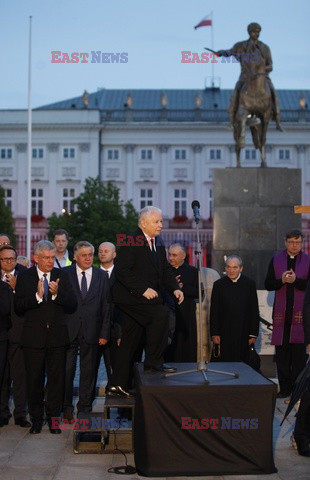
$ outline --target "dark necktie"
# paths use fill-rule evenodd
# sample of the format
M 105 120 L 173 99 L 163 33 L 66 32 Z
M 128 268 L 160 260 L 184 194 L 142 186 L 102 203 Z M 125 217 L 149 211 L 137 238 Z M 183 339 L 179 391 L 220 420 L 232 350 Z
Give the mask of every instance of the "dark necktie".
M 158 264 L 158 258 L 157 251 L 155 249 L 155 238 L 151 238 L 151 247 L 152 245 L 151 251 L 154 259 L 157 264 Z
M 49 289 L 48 285 L 47 274 L 45 274 L 47 273 L 43 274 L 44 280 L 43 284 L 44 288 L 44 301 L 47 301 L 48 297 L 48 293 Z
M 155 242 L 155 238 L 151 238 L 152 252 L 152 253 L 156 255 Z
M 86 297 L 87 293 L 87 282 L 86 278 L 85 271 L 82 271 L 81 289 L 81 293 L 83 300 Z

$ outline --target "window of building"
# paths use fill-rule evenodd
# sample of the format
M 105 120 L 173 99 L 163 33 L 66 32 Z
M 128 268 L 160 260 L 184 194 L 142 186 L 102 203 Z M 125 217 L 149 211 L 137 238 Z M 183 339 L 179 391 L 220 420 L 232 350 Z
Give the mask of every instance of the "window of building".
M 210 149 L 210 160 L 221 160 L 221 150 L 219 149 Z
M 257 156 L 256 154 L 256 152 L 257 154 L 256 149 L 245 149 L 245 160 L 256 160 Z
M 142 188 L 141 190 L 140 188 L 140 209 L 141 209 L 147 206 L 152 206 L 153 204 L 153 189 L 146 188 Z
M 186 153 L 187 153 L 185 149 L 176 149 L 175 152 L 175 160 L 185 160 L 187 156 Z
M 12 210 L 12 190 L 10 189 L 5 189 L 4 192 L 4 201 L 6 206 L 11 210 Z
M 31 214 L 34 215 L 43 215 L 43 191 L 42 187 L 37 189 L 32 189 L 31 192 Z
M 291 153 L 289 149 L 279 149 L 279 160 L 290 160 L 291 158 Z
M 42 148 L 33 148 L 32 151 L 32 158 L 35 159 L 43 159 L 44 157 L 44 149 Z
M 67 147 L 63 148 L 63 158 L 66 159 L 72 159 L 76 158 L 76 149 L 73 147 L 68 148 L 70 147 Z
M 149 149 L 142 149 L 141 152 L 141 160 L 152 160 L 153 158 L 153 150 Z
M 74 205 L 72 205 L 72 201 L 74 200 L 75 196 L 75 189 L 73 188 L 64 188 L 62 191 L 62 213 L 72 213 L 74 210 Z
M 185 189 L 175 189 L 174 192 L 174 215 L 175 217 L 180 216 L 186 216 L 187 214 L 187 190 Z
M 118 160 L 119 158 L 119 150 L 117 149 L 108 149 L 107 152 L 107 159 L 110 160 Z
M 3 159 L 11 159 L 13 155 L 12 156 L 13 151 L 12 153 L 12 148 L 1 148 L 0 155 L 2 160 Z

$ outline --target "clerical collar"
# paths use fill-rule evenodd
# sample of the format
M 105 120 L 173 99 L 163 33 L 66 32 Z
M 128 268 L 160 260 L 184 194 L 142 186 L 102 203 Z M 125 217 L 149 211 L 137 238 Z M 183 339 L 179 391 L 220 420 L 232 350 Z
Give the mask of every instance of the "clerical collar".
M 291 259 L 295 259 L 298 255 L 299 253 L 294 256 L 295 255 L 291 255 L 287 253 L 288 257 Z
M 230 280 L 234 283 L 237 283 L 241 275 L 241 273 L 239 273 L 238 277 L 235 279 L 234 280 L 232 279 Z

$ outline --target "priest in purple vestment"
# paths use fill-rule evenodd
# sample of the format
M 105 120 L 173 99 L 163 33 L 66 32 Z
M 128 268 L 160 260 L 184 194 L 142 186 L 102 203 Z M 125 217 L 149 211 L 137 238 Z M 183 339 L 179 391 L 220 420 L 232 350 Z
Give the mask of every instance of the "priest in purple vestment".
M 278 398 L 285 398 L 289 396 L 293 385 L 298 375 L 305 365 L 307 358 L 304 334 L 303 315 L 303 307 L 306 287 L 309 276 L 310 264 L 310 257 L 301 251 L 304 235 L 299 229 L 294 229 L 287 232 L 285 239 L 285 245 L 286 249 L 274 256 L 269 265 L 265 282 L 265 288 L 269 291 L 275 291 L 275 297 L 273 309 L 273 331 L 271 344 L 275 345 L 277 371 L 280 390 L 278 394 Z

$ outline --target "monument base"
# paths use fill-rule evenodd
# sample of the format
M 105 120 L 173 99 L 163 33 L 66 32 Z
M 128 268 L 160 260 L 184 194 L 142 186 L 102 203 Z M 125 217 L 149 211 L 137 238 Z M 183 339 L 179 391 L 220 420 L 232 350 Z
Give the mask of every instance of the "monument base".
M 284 238 L 287 231 L 293 228 L 301 228 L 301 216 L 294 213 L 294 206 L 301 203 L 301 169 L 273 168 L 227 168 L 214 170 L 214 231 L 213 236 L 214 258 L 213 268 L 222 273 L 224 269 L 224 257 L 234 253 L 240 255 L 244 262 L 244 274 L 255 280 L 258 289 L 264 289 L 264 281 L 269 263 L 274 254 L 284 248 Z

